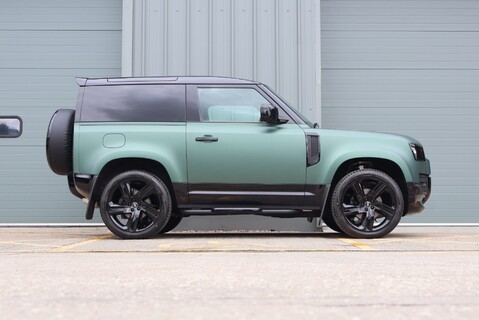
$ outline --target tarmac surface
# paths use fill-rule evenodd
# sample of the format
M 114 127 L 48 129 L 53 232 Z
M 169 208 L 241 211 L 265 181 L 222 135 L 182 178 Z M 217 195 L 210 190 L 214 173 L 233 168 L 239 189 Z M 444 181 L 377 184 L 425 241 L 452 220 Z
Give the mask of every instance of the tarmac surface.
M 335 232 L 313 233 L 275 232 L 175 232 L 146 240 L 120 240 L 103 227 L 65 228 L 0 228 L 0 314 L 3 319 L 160 319 L 299 319 L 306 318 L 345 319 L 479 319 L 479 227 L 457 228 L 453 227 L 435 228 L 401 227 L 385 238 L 368 240 L 347 238 Z

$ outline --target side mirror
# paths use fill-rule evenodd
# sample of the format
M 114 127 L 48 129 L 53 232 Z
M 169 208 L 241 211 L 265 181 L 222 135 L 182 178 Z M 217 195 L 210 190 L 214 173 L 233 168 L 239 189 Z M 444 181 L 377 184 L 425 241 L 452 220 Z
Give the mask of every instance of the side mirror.
M 268 123 L 277 124 L 282 124 L 288 122 L 288 120 L 283 119 L 279 119 L 279 112 L 277 107 L 274 107 L 269 104 L 262 104 L 260 108 L 260 112 L 261 116 L 260 117 L 260 121 Z

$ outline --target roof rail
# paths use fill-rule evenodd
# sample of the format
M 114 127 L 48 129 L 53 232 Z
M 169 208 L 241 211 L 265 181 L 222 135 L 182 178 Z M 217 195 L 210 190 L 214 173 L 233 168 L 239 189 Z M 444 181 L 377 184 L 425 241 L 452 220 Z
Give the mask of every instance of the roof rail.
M 77 83 L 80 87 L 84 87 L 85 86 L 88 79 L 86 78 L 81 77 L 77 77 L 75 78 Z

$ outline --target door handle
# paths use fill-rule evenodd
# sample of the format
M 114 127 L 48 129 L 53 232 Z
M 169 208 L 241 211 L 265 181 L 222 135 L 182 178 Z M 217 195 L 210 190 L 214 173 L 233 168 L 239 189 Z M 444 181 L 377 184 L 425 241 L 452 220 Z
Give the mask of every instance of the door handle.
M 206 135 L 201 137 L 197 137 L 196 136 L 195 141 L 204 142 L 217 142 L 219 138 L 208 135 Z

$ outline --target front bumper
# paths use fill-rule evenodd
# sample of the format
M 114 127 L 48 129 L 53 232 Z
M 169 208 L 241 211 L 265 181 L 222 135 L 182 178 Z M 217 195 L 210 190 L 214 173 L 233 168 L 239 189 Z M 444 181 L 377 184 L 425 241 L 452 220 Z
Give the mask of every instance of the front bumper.
M 411 182 L 407 184 L 408 198 L 408 202 L 407 215 L 416 214 L 423 212 L 425 208 L 424 205 L 430 197 L 431 191 L 431 178 L 429 175 L 421 174 L 420 177 L 420 182 L 418 183 Z

